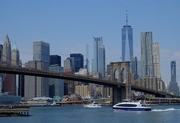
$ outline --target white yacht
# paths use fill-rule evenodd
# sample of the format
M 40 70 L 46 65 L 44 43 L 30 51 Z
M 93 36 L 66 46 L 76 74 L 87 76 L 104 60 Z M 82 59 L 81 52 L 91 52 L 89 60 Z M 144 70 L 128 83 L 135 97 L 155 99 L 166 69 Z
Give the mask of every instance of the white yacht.
M 90 104 L 84 105 L 85 108 L 100 108 L 101 106 L 101 104 L 97 103 L 94 101 Z
M 147 106 L 147 105 L 142 103 L 141 100 L 137 102 L 129 101 L 124 101 L 120 103 L 115 104 L 113 107 L 113 109 L 116 109 L 130 111 L 151 111 L 151 107 Z

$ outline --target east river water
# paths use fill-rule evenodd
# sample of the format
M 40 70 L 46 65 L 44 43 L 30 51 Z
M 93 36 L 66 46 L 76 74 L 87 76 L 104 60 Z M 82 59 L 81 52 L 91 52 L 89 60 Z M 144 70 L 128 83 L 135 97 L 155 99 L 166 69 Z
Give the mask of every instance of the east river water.
M 171 105 L 167 106 L 152 106 L 152 111 L 125 111 L 113 110 L 112 107 L 108 106 L 104 106 L 101 108 L 91 109 L 85 108 L 82 106 L 62 106 L 56 107 L 58 106 L 52 107 L 31 107 L 29 112 L 31 116 L 27 117 L 0 117 L 0 123 L 180 123 L 180 105 Z

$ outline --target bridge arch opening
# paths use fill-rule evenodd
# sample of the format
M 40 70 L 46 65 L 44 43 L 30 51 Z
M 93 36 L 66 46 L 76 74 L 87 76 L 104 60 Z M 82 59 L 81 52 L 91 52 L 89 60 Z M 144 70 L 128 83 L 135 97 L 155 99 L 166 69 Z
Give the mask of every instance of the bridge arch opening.
M 121 79 L 122 83 L 126 83 L 126 69 L 124 67 L 121 72 L 121 76 L 122 80 Z
M 119 79 L 119 71 L 116 69 L 115 68 L 114 75 L 114 81 L 117 81 L 118 83 Z

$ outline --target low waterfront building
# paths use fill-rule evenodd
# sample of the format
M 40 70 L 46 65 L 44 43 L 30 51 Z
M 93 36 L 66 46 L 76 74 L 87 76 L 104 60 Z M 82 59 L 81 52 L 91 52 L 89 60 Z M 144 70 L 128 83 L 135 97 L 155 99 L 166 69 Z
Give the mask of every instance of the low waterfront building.
M 89 96 L 87 95 L 92 96 L 92 86 L 86 85 L 79 85 L 75 87 L 75 93 L 79 94 L 82 98 L 83 96 L 83 98 Z
M 53 101 L 53 99 L 49 97 L 34 97 L 36 98 L 32 98 L 27 101 L 21 102 L 21 104 L 28 106 L 42 106 L 51 105 Z
M 62 97 L 62 100 L 57 102 L 56 104 L 59 105 L 72 105 L 70 106 L 78 105 L 82 105 L 83 103 L 82 97 L 78 94 L 71 94 L 70 96 L 66 95 Z
M 153 97 L 155 98 L 150 98 L 146 100 L 147 105 L 148 104 L 157 105 L 163 105 L 161 104 L 166 105 L 164 104 L 169 105 L 177 105 L 178 104 L 179 106 L 180 102 L 180 98 L 167 98 Z
M 6 92 L 7 93 L 2 93 L 0 96 L 0 105 L 11 105 L 20 104 L 22 97 L 18 96 L 10 95 L 10 94 Z

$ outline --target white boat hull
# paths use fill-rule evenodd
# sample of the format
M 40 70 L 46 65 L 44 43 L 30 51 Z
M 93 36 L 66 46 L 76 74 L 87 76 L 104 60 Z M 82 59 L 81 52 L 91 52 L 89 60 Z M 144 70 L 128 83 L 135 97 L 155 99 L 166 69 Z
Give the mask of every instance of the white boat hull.
M 146 107 L 140 108 L 136 108 L 122 107 L 113 107 L 113 109 L 123 110 L 128 111 L 151 111 L 151 107 Z
M 83 106 L 86 108 L 101 108 L 101 104 L 100 104 L 93 102 L 93 103 L 85 105 Z
M 128 111 L 151 111 L 151 107 L 146 107 L 148 106 L 143 105 L 141 101 L 135 102 L 128 101 L 124 102 L 118 103 L 113 106 L 113 109 L 123 110 Z
M 85 108 L 101 108 L 101 106 L 96 106 L 84 105 Z

